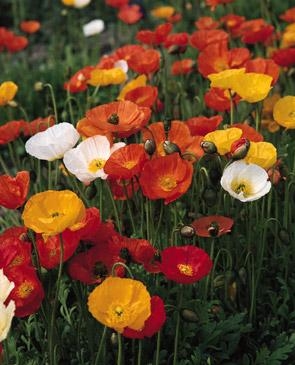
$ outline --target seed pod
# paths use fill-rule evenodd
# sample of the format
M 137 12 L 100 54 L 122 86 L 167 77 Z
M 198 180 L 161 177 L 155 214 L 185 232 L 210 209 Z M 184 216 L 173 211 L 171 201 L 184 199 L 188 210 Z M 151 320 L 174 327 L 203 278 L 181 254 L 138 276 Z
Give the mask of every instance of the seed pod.
M 185 225 L 180 229 L 180 233 L 182 237 L 186 237 L 187 238 L 193 237 L 196 233 L 194 227 L 189 225 Z
M 176 152 L 181 153 L 180 149 L 177 144 L 174 143 L 167 140 L 165 142 L 164 140 L 163 146 L 165 153 L 168 155 Z
M 199 318 L 197 314 L 193 311 L 189 309 L 182 309 L 180 313 L 183 320 L 187 322 L 195 323 L 199 322 Z
M 217 152 L 217 149 L 214 143 L 209 141 L 205 141 L 201 142 L 201 147 L 205 153 L 209 154 L 213 154 Z
M 156 148 L 156 144 L 154 140 L 150 139 L 149 139 L 147 140 L 146 140 L 144 144 L 144 148 L 146 153 L 151 156 L 155 152 Z

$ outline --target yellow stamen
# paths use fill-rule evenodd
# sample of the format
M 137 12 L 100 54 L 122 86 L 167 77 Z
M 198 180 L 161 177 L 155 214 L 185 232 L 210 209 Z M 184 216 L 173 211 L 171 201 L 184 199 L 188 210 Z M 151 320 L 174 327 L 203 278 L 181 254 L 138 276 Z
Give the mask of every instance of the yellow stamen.
M 106 160 L 100 159 L 95 159 L 91 161 L 88 166 L 88 170 L 92 173 L 96 173 L 99 169 L 100 171 L 104 166 L 106 162 Z
M 191 265 L 183 264 L 178 264 L 177 267 L 181 273 L 187 276 L 193 276 L 193 269 Z
M 174 189 L 177 185 L 177 183 L 174 177 L 172 176 L 165 176 L 160 179 L 160 185 L 162 189 L 162 190 L 166 191 L 170 191 Z

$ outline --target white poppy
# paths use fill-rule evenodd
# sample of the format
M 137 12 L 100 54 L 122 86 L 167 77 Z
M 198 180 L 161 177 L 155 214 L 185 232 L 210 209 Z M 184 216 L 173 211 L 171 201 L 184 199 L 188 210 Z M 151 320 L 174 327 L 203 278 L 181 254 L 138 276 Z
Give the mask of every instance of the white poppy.
M 5 340 L 8 334 L 15 311 L 15 302 L 11 300 L 7 306 L 5 306 L 1 301 L 0 304 L 0 343 L 4 340 Z
M 116 143 L 111 147 L 108 139 L 105 136 L 97 135 L 88 138 L 79 144 L 77 147 L 70 150 L 65 153 L 63 160 L 65 167 L 81 181 L 86 184 L 88 184 L 97 178 L 106 179 L 108 175 L 104 172 L 103 168 L 106 162 L 112 153 L 126 144 L 122 142 Z
M 9 281 L 9 280 L 3 272 L 3 269 L 0 269 L 0 302 L 4 303 L 8 297 L 10 293 L 13 289 L 15 285 L 13 282 Z
M 95 19 L 97 20 L 93 20 L 83 26 L 83 32 L 85 37 L 88 37 L 97 34 L 101 33 L 105 28 L 104 21 L 100 19 Z
M 28 140 L 25 145 L 26 152 L 32 156 L 42 160 L 52 161 L 63 157 L 64 153 L 69 149 L 73 148 L 78 141 L 80 136 L 73 125 L 69 123 L 63 122 L 55 125 L 42 132 L 37 133 Z
M 92 0 L 74 0 L 73 5 L 76 8 L 82 8 L 88 5 L 91 1 Z
M 270 191 L 271 187 L 271 183 L 267 173 L 264 169 L 259 166 L 255 164 L 248 164 L 244 161 L 240 160 L 232 163 L 224 169 L 223 174 L 221 180 L 221 186 L 233 197 L 243 202 L 254 201 L 265 195 Z

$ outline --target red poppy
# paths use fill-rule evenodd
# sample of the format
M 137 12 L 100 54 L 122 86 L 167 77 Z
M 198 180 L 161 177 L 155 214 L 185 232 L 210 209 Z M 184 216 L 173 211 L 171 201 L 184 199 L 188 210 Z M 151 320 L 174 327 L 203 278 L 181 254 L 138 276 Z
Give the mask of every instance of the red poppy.
M 188 58 L 187 58 L 185 59 L 184 59 L 177 61 L 174 62 L 171 67 L 171 74 L 175 76 L 183 74 L 188 74 L 193 71 L 194 62 L 192 59 Z
M 245 138 L 249 140 L 250 141 L 256 142 L 260 142 L 264 140 L 263 136 L 254 128 L 249 125 L 246 123 L 235 123 L 231 126 L 230 127 L 242 129 L 243 133 L 241 137 L 241 138 Z
M 218 5 L 222 5 L 230 3 L 234 1 L 235 0 L 206 0 L 206 5 L 209 6 L 210 6 L 210 10 L 212 11 L 216 10 L 215 9 Z
M 41 235 L 37 235 L 36 244 L 39 258 L 41 266 L 47 269 L 51 269 L 58 266 L 60 262 L 61 254 L 61 245 L 63 244 L 63 262 L 67 261 L 73 254 L 78 246 L 80 237 L 79 238 L 79 234 L 68 229 L 66 229 L 62 234 L 62 243 L 60 235 L 51 236 L 44 240 Z
M 114 56 L 118 58 L 118 60 L 125 60 L 128 64 L 129 66 L 129 61 L 132 57 L 133 56 L 137 54 L 145 51 L 145 49 L 140 45 L 130 44 L 132 45 L 126 45 L 121 47 L 116 50 Z
M 174 12 L 174 14 L 173 14 L 167 18 L 165 19 L 169 22 L 173 24 L 180 22 L 182 19 L 182 14 L 178 12 Z
M 196 31 L 191 35 L 190 39 L 190 43 L 192 47 L 196 48 L 200 51 L 201 51 L 210 44 L 214 43 L 223 42 L 227 42 L 229 38 L 229 37 L 228 33 L 222 30 L 215 29 L 211 29 L 209 30 L 200 30 Z
M 39 30 L 41 26 L 40 22 L 35 20 L 28 20 L 26 21 L 22 21 L 20 24 L 20 29 L 24 32 L 30 34 L 36 33 Z
M 76 93 L 81 92 L 86 90 L 88 86 L 87 82 L 90 78 L 90 76 L 91 72 L 96 68 L 92 66 L 85 66 L 74 74 L 70 79 L 69 81 L 64 83 L 64 89 L 67 90 L 72 93 Z
M 220 124 L 224 118 L 220 115 L 214 115 L 216 116 L 208 117 L 203 116 L 197 117 L 193 117 L 189 119 L 185 122 L 186 124 L 189 128 L 192 136 L 204 136 L 208 133 L 215 131 Z
M 116 200 L 124 200 L 131 199 L 134 193 L 139 190 L 139 185 L 137 179 L 133 178 L 134 179 L 116 179 L 108 178 L 108 182 L 110 186 L 110 188 L 112 192 L 113 198 Z
M 0 27 L 0 51 L 6 49 L 6 44 L 9 43 L 10 39 L 12 39 L 14 35 L 14 33 L 10 31 L 6 28 L 4 27 Z
M 151 115 L 151 111 L 149 108 L 141 107 L 130 101 L 125 101 L 123 100 L 101 105 L 87 111 L 86 118 L 82 119 L 77 125 L 77 129 L 80 134 L 89 137 L 98 134 L 104 135 L 108 133 L 116 134 L 120 137 L 127 137 L 134 134 L 147 124 Z
M 15 315 L 17 317 L 25 317 L 37 312 L 41 305 L 42 301 L 44 297 L 44 291 L 41 282 L 37 276 L 34 268 L 30 266 L 23 265 L 21 266 L 15 266 L 7 270 L 5 270 L 5 274 L 10 281 L 14 282 L 15 286 L 8 298 L 7 301 L 12 300 L 14 301 L 16 306 Z
M 163 300 L 157 296 L 151 296 L 151 314 L 144 323 L 144 327 L 139 331 L 134 330 L 129 328 L 130 327 L 125 327 L 123 333 L 122 333 L 124 337 L 135 339 L 142 339 L 145 337 L 151 337 L 158 332 L 166 321 L 166 314 Z
M 23 241 L 27 241 L 27 228 L 22 226 L 15 226 L 8 228 L 1 233 L 0 236 L 0 246 L 5 239 L 13 237 L 19 239 Z
M 219 27 L 219 22 L 213 19 L 212 17 L 208 16 L 202 16 L 204 17 L 199 17 L 197 21 L 194 23 L 197 29 L 202 30 L 204 30 L 215 29 Z
M 1 126 L 0 127 L 0 145 L 2 145 L 6 144 L 15 140 L 19 137 L 23 127 L 26 123 L 24 120 L 18 120 L 16 121 L 11 121 L 7 122 Z
M 5 268 L 10 268 L 22 265 L 32 265 L 31 254 L 31 243 L 27 241 L 24 241 L 16 237 L 11 236 L 4 239 L 1 238 L 0 245 L 0 267 Z
M 245 21 L 245 17 L 239 15 L 233 14 L 228 14 L 219 19 L 224 25 L 227 30 L 231 35 L 233 37 L 237 37 L 238 35 L 238 30 L 241 24 Z
M 211 215 L 213 216 L 209 216 L 201 217 L 193 221 L 191 224 L 195 230 L 197 236 L 204 237 L 218 237 L 225 234 L 230 232 L 234 222 L 231 218 L 219 215 Z
M 185 50 L 189 40 L 188 33 L 184 32 L 180 33 L 172 33 L 167 36 L 165 41 L 163 45 L 164 45 L 165 48 L 176 47 L 177 47 L 183 50 L 184 51 Z
M 205 93 L 204 98 L 204 100 L 207 107 L 220 112 L 230 110 L 230 100 L 225 90 L 218 88 L 211 88 Z M 237 104 L 240 98 L 236 95 L 233 99 L 234 103 Z
M 202 51 L 200 53 L 197 60 L 199 72 L 205 77 L 212 73 L 217 73 L 227 69 L 238 68 L 243 67 L 244 63 L 250 59 L 250 51 L 246 48 L 234 48 L 229 50 L 226 42 L 217 42 L 209 45 Z
M 274 27 L 264 21 L 264 19 L 260 18 L 259 19 L 255 19 L 246 21 L 244 22 L 239 26 L 238 33 L 241 38 L 242 41 L 247 44 L 254 44 L 259 42 L 263 43 L 267 41 L 272 35 L 274 30 Z
M 272 54 L 272 58 L 275 62 L 277 64 L 282 67 L 292 67 L 295 63 L 295 48 L 289 48 L 287 49 L 280 49 L 276 51 Z
M 169 33 L 171 32 L 172 28 L 172 24 L 170 23 L 164 23 L 156 27 L 154 31 L 148 30 L 142 30 L 137 32 L 136 39 L 140 42 L 149 45 L 159 45 L 165 41 Z
M 91 241 L 95 240 L 95 239 L 100 233 L 101 228 L 101 224 L 102 224 L 99 210 L 96 207 L 86 208 L 85 222 L 86 222 L 81 229 L 75 232 L 79 235 L 80 240 Z
M 111 275 L 111 271 L 113 266 L 116 262 L 125 262 L 122 258 L 109 250 L 108 246 L 100 245 L 102 246 L 96 246 L 85 252 L 80 253 L 75 256 L 71 258 L 68 264 L 68 273 L 72 279 L 77 280 L 85 284 L 89 285 L 98 284 L 102 282 L 106 277 Z M 125 269 L 121 266 L 117 266 L 114 271 L 115 276 L 123 277 L 125 273 Z
M 135 53 L 131 56 L 128 62 L 130 69 L 139 74 L 148 74 L 153 73 L 159 70 L 160 64 L 160 56 L 159 52 L 153 49 L 146 49 L 148 50 L 143 49 L 141 52 Z
M 148 155 L 147 155 L 143 146 L 138 144 L 129 144 L 113 152 L 107 161 L 104 167 L 104 172 L 110 176 L 110 178 L 129 179 L 136 175 L 138 176 L 148 159 Z
M 45 118 L 40 117 L 30 122 L 24 122 L 22 126 L 22 132 L 24 136 L 32 136 L 39 132 L 45 131 L 48 128 L 54 125 L 55 123 L 55 116 L 51 115 Z
M 10 209 L 15 209 L 22 206 L 26 200 L 29 189 L 30 181 L 30 175 L 28 171 L 21 171 L 17 173 L 16 177 L 12 177 L 8 175 L 0 175 L 0 206 Z
M 294 23 L 295 21 L 295 7 L 293 7 L 288 9 L 285 12 L 279 16 L 279 18 L 289 23 Z
M 140 6 L 138 5 L 126 5 L 121 7 L 120 6 L 119 12 L 118 10 L 117 16 L 120 20 L 129 25 L 137 23 L 142 17 L 143 15 L 140 9 Z
M 108 5 L 115 8 L 119 8 L 128 4 L 129 2 L 129 0 L 105 0 L 106 5 Z
M 173 153 L 166 156 L 156 158 L 149 161 L 144 165 L 139 181 L 144 196 L 152 200 L 159 199 L 164 199 L 164 204 L 168 204 L 171 202 L 176 200 L 186 192 L 190 186 L 192 179 L 193 169 L 192 164 L 180 157 L 178 153 Z
M 28 39 L 26 37 L 22 36 L 18 36 L 14 35 L 10 40 L 9 38 L 9 42 L 6 42 L 6 47 L 9 52 L 12 53 L 18 52 L 22 50 L 27 47 L 28 43 Z
M 249 60 L 245 63 L 244 67 L 246 68 L 246 72 L 253 72 L 257 73 L 266 74 L 272 77 L 273 78 L 272 83 L 273 86 L 277 81 L 279 76 L 279 70 L 280 72 L 278 65 L 271 59 L 257 58 L 255 59 Z
M 116 54 L 112 54 L 110 55 L 103 55 L 100 60 L 98 64 L 94 67 L 96 68 L 101 69 L 111 69 L 115 67 L 115 63 L 119 60 L 118 56 Z
M 185 284 L 191 284 L 196 282 L 200 280 L 207 275 L 208 275 L 213 265 L 212 261 L 207 253 L 202 249 L 198 247 L 190 245 L 184 246 L 175 246 L 166 248 L 162 251 L 161 256 L 161 262 L 160 266 L 161 272 L 165 275 L 167 279 L 172 280 L 178 283 Z
M 133 102 L 142 107 L 147 107 L 151 108 L 156 101 L 158 96 L 158 88 L 149 85 L 145 85 L 147 86 L 138 87 L 127 92 L 125 96 L 124 95 L 124 100 L 128 100 Z

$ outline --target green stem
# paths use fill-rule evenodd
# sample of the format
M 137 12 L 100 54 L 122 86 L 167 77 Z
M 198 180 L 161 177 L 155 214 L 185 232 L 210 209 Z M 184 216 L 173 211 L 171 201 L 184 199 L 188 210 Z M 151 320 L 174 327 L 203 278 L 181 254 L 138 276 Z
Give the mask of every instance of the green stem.
M 161 331 L 159 331 L 157 335 L 157 339 L 156 352 L 156 356 L 155 365 L 159 365 L 160 363 L 160 352 L 161 336 Z
M 107 331 L 107 327 L 105 325 L 103 331 L 99 346 L 98 350 L 94 364 L 95 365 L 99 365 L 100 357 L 103 347 L 104 343 L 105 343 L 105 339 Z
M 55 119 L 56 123 L 58 123 L 58 119 L 57 106 L 55 97 L 52 85 L 48 83 L 46 84 L 44 84 L 44 88 L 47 87 L 49 88 L 52 102 L 53 107 L 54 111 Z
M 122 365 L 122 338 L 121 334 L 118 333 L 117 335 L 118 337 L 118 350 L 117 365 Z
M 142 351 L 142 342 L 143 341 L 139 340 L 138 347 L 138 354 L 137 361 L 137 365 L 141 365 Z
M 178 346 L 180 327 L 180 323 L 181 319 L 180 312 L 182 304 L 183 298 L 183 289 L 182 285 L 180 285 L 179 290 L 179 296 L 178 307 L 177 320 L 175 332 L 174 349 L 173 361 L 173 365 L 177 365 L 178 363 Z
M 107 188 L 110 198 L 112 204 L 115 217 L 117 228 L 120 234 L 122 234 L 122 231 L 119 217 L 118 210 L 113 197 L 109 184 L 108 183 L 106 184 Z
M 112 267 L 111 274 L 114 278 L 115 276 L 115 268 L 118 266 L 122 266 L 128 271 L 129 275 L 132 279 L 134 279 L 133 275 L 130 269 L 127 265 L 122 262 L 116 262 Z

